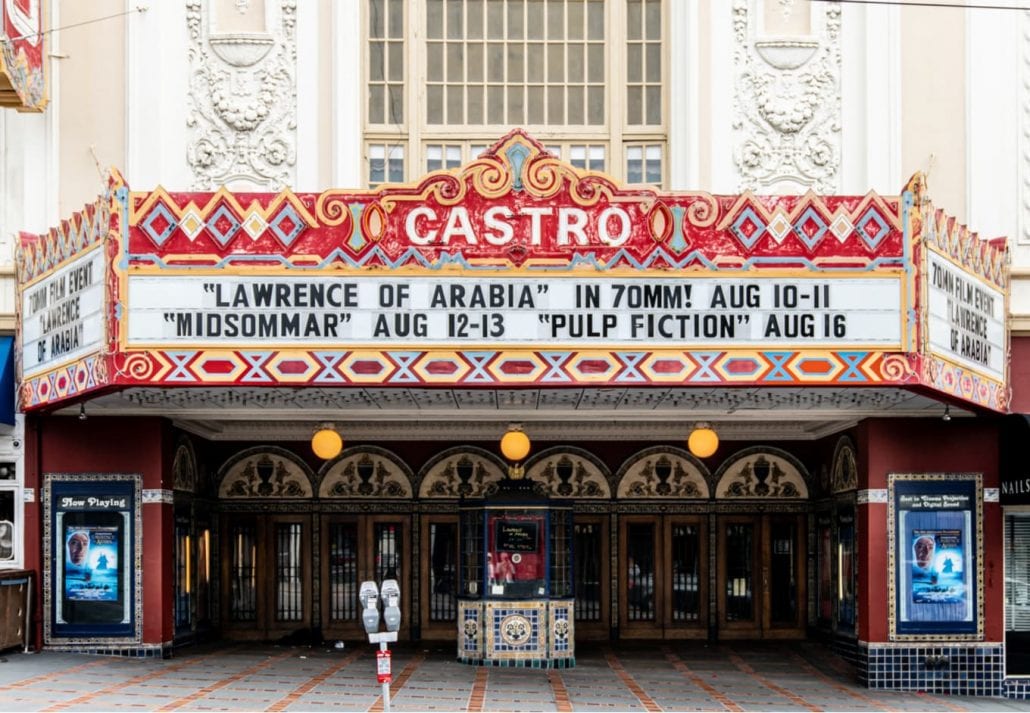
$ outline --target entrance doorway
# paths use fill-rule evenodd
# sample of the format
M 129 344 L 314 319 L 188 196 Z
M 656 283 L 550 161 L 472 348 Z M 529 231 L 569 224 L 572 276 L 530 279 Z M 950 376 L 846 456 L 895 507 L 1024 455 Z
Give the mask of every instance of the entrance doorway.
M 620 635 L 626 638 L 698 638 L 707 636 L 708 567 L 706 518 L 699 515 L 631 515 L 620 518 L 619 597 L 619 615 Z
M 725 515 L 718 518 L 718 547 L 717 602 L 719 638 L 803 638 L 805 634 L 806 610 L 806 564 L 804 516 L 795 514 L 768 514 L 764 515 Z
M 222 544 L 221 600 L 227 604 L 227 614 L 223 619 L 225 634 L 231 638 L 251 640 L 274 640 L 311 627 L 311 570 L 310 515 L 257 515 L 234 513 L 227 521 L 223 529 Z
M 422 603 L 420 621 L 422 639 L 453 641 L 457 630 L 457 603 L 459 536 L 459 521 L 457 515 L 426 515 L 422 517 L 420 597 Z
M 327 515 L 323 517 L 321 535 L 321 607 L 323 636 L 328 639 L 342 639 L 365 638 L 357 592 L 362 581 L 373 580 L 378 586 L 384 579 L 396 579 L 401 587 L 402 622 L 399 637 L 405 640 L 410 629 L 409 610 L 410 595 L 409 532 L 409 518 L 405 516 L 387 515 Z

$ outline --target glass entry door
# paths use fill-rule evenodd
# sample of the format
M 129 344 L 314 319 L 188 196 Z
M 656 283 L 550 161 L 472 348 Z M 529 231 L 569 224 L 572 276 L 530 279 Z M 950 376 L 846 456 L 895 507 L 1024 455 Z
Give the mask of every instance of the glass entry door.
M 221 554 L 222 570 L 223 632 L 232 639 L 274 640 L 311 627 L 311 570 L 310 515 L 261 515 L 231 514 L 223 529 Z
M 607 640 L 610 636 L 610 567 L 609 563 L 610 541 L 609 518 L 605 515 L 585 515 L 577 514 L 573 521 L 573 583 L 575 599 L 575 632 L 577 640 Z
M 627 638 L 698 638 L 707 636 L 707 598 L 708 584 L 706 519 L 701 516 L 672 515 L 634 516 L 620 517 L 619 596 L 619 614 L 620 636 Z
M 407 639 L 410 623 L 411 583 L 408 546 L 408 516 L 378 515 L 360 516 L 332 515 L 323 517 L 321 563 L 321 607 L 323 636 L 328 639 L 343 639 L 364 638 L 366 634 L 362 625 L 358 591 L 361 582 L 373 579 L 379 586 L 384 579 L 397 579 L 401 589 L 402 624 L 399 636 Z
M 792 638 L 805 636 L 806 609 L 805 536 L 803 516 L 788 514 L 772 514 L 749 516 L 721 516 L 718 521 L 718 550 L 717 601 L 720 638 Z
M 422 555 L 421 560 L 421 636 L 425 639 L 453 641 L 457 631 L 457 601 L 459 538 L 459 524 L 457 515 L 424 515 L 422 519 L 421 542 Z

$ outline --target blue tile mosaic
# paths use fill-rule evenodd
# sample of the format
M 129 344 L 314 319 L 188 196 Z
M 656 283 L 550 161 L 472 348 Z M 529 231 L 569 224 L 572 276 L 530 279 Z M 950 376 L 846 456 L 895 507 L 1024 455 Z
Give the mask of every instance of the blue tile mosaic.
M 991 696 L 1002 696 L 1004 668 L 1004 650 L 1001 644 L 960 645 L 943 643 L 921 644 L 869 644 L 859 643 L 857 663 L 859 680 L 872 689 L 915 690 L 944 694 Z

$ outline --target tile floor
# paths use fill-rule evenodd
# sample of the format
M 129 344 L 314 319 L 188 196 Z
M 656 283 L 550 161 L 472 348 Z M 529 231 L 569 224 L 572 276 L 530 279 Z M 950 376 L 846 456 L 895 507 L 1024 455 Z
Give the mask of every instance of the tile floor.
M 620 645 L 580 643 L 575 669 L 545 670 L 473 667 L 455 663 L 455 647 L 427 645 L 400 646 L 394 650 L 390 708 L 400 711 L 1030 711 L 1030 702 L 991 698 L 952 697 L 912 692 L 873 691 L 858 686 L 848 665 L 819 644 L 812 643 L 740 644 L 671 643 Z M 109 658 L 50 652 L 28 655 L 13 652 L 0 656 L 0 711 L 384 711 L 380 685 L 376 684 L 374 647 L 354 644 L 341 651 L 319 647 L 288 647 L 223 644 L 180 649 L 170 660 Z

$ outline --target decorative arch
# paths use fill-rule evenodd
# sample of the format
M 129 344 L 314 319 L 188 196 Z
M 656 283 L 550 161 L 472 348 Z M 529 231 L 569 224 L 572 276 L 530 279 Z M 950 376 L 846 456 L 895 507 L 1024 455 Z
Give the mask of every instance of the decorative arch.
M 173 490 L 191 493 L 197 493 L 199 488 L 199 482 L 196 457 L 192 442 L 188 437 L 181 436 L 178 441 L 172 462 Z
M 679 448 L 659 446 L 645 449 L 630 457 L 620 468 L 616 477 L 618 498 L 647 498 L 660 497 L 706 499 L 710 497 L 708 478 L 710 474 L 705 465 L 687 451 Z
M 557 446 L 542 451 L 529 460 L 526 466 L 526 477 L 543 485 L 547 493 L 553 497 L 570 497 L 594 499 L 611 499 L 610 471 L 603 462 L 587 451 L 578 448 Z
M 855 444 L 849 436 L 841 436 L 835 445 L 830 478 L 830 488 L 832 493 L 838 493 L 856 490 L 858 485 L 858 471 Z
M 412 499 L 412 489 L 413 473 L 406 463 L 391 451 L 375 446 L 360 446 L 346 450 L 335 459 L 327 462 L 320 470 L 318 492 L 319 498 L 363 498 Z
M 715 498 L 720 499 L 747 498 L 784 499 L 807 499 L 809 495 L 807 470 L 794 456 L 784 450 L 763 446 L 742 449 L 729 458 L 716 472 Z
M 498 482 L 505 477 L 505 466 L 502 460 L 487 450 L 471 446 L 459 446 L 442 451 L 424 465 L 419 474 L 418 494 L 420 499 L 474 497 L 481 497 L 494 491 Z
M 243 450 L 227 460 L 219 470 L 219 497 L 229 499 L 252 498 L 312 498 L 314 472 L 304 461 L 291 451 L 273 446 L 262 446 Z

